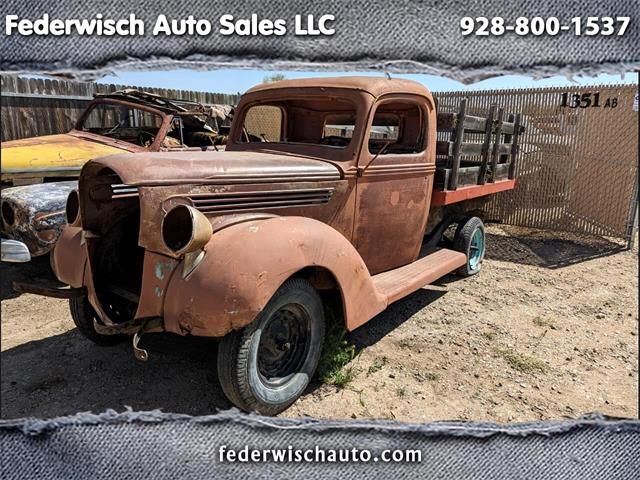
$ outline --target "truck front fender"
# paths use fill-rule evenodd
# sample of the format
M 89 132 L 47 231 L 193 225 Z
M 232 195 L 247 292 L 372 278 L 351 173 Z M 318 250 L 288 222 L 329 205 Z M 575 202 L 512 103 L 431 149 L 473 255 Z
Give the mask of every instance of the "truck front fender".
M 346 326 L 350 330 L 362 324 L 386 308 L 388 299 L 376 291 L 367 268 L 359 254 L 345 237 L 327 224 L 305 217 L 277 217 L 236 224 L 216 232 L 205 247 L 205 255 L 198 267 L 185 278 L 176 270 L 167 289 L 164 306 L 165 329 L 177 333 L 221 337 L 232 330 L 241 328 L 253 321 L 281 285 L 289 278 L 306 267 L 318 267 L 328 270 L 336 280 L 342 296 Z
M 84 285 L 84 278 L 87 261 L 87 255 L 86 248 L 82 241 L 82 229 L 76 226 L 66 225 L 63 229 L 61 234 L 53 250 L 51 260 L 51 266 L 58 280 L 71 286 L 71 287 L 78 288 Z

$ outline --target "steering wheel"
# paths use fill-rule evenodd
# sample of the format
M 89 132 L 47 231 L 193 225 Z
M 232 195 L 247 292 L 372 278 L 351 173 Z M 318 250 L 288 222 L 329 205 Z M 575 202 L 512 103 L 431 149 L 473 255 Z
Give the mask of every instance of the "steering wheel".
M 346 146 L 350 143 L 350 139 L 338 136 L 333 135 L 327 136 L 322 138 L 319 143 L 323 145 L 338 146 L 342 147 Z
M 119 129 L 123 122 L 122 120 L 118 122 L 114 127 L 107 131 L 105 135 L 110 135 L 114 133 L 117 129 Z
M 149 132 L 142 130 L 138 133 L 138 143 L 142 146 L 146 146 L 152 143 L 155 139 L 155 135 Z M 148 136 L 147 140 L 145 140 L 144 136 Z

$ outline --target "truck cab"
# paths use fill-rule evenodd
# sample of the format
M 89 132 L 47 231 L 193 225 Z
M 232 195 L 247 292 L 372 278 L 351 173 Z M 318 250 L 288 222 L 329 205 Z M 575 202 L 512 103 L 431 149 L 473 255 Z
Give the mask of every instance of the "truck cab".
M 29 291 L 69 297 L 71 314 L 80 331 L 97 344 L 113 344 L 132 334 L 135 356 L 144 360 L 148 353 L 137 346 L 141 334 L 161 331 L 220 338 L 217 367 L 224 393 L 240 409 L 271 415 L 283 411 L 303 393 L 314 373 L 323 347 L 327 316 L 341 319 L 347 331 L 360 327 L 393 302 L 453 271 L 465 276 L 478 273 L 484 256 L 484 223 L 464 206 L 467 200 L 514 187 L 515 180 L 509 177 L 517 148 L 508 149 L 501 136 L 514 143 L 520 128 L 515 122 L 469 116 L 464 113 L 438 115 L 431 93 L 419 83 L 385 78 L 345 77 L 283 81 L 257 86 L 246 93 L 237 106 L 225 151 L 150 152 L 108 156 L 90 161 L 82 168 L 78 190 L 70 194 L 66 208 L 67 224 L 53 252 L 52 265 L 58 279 L 71 287 L 62 291 L 37 287 Z M 464 140 L 469 131 L 490 137 L 479 147 Z M 439 117 L 451 140 L 437 140 Z
M 238 106 L 239 121 L 234 124 L 228 146 L 229 151 L 268 150 L 285 154 L 300 154 L 329 162 L 337 168 L 346 187 L 341 215 L 332 222 L 345 237 L 349 239 L 365 262 L 370 273 L 375 274 L 412 262 L 418 255 L 424 234 L 435 172 L 436 116 L 433 98 L 426 88 L 415 82 L 383 78 L 353 78 L 345 77 L 320 82 L 316 79 L 287 81 L 261 85 L 247 92 Z

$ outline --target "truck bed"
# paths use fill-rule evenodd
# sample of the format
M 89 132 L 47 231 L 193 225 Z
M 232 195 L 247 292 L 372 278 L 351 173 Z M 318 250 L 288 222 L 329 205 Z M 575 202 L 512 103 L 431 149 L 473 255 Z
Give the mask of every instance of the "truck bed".
M 524 128 L 520 120 L 520 114 L 505 114 L 504 109 L 494 105 L 487 117 L 467 115 L 467 99 L 462 99 L 458 113 L 437 112 L 438 141 L 436 147 L 436 169 L 432 201 L 432 205 L 446 205 L 515 188 L 516 180 L 516 162 L 519 148 L 518 139 Z

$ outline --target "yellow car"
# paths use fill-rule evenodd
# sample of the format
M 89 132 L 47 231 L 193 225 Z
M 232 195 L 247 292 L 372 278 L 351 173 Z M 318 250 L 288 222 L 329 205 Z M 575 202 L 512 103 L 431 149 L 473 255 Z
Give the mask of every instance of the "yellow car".
M 123 90 L 107 94 L 98 94 L 82 114 L 74 129 L 66 134 L 44 136 L 3 142 L 1 152 L 2 197 L 0 207 L 2 223 L 2 261 L 24 262 L 49 252 L 55 243 L 65 222 L 65 204 L 69 193 L 77 187 L 77 178 L 84 163 L 95 158 L 125 152 L 201 150 L 209 148 L 220 149 L 226 138 L 218 133 L 224 130 L 233 109 L 229 106 L 205 106 L 191 102 L 170 99 L 137 90 Z

